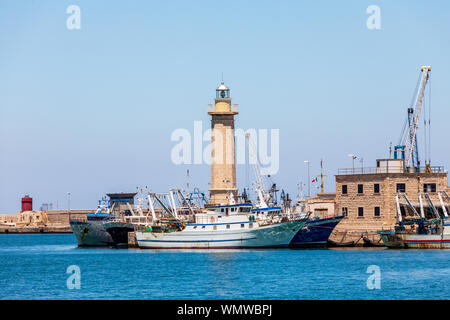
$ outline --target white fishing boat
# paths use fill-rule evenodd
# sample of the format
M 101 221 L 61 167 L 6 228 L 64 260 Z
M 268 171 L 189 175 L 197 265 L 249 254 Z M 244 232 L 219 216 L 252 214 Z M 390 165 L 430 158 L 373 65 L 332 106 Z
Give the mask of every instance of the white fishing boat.
M 444 220 L 435 219 L 431 220 L 416 219 L 402 222 L 397 225 L 395 231 L 381 231 L 380 233 L 383 243 L 390 248 L 404 248 L 427 249 L 450 249 L 450 222 L 448 218 Z M 411 227 L 415 225 L 418 227 Z
M 252 248 L 287 247 L 294 236 L 303 226 L 307 220 L 306 218 L 284 222 L 272 222 L 267 219 L 262 220 L 256 219 L 256 214 L 251 212 L 252 205 L 244 203 L 210 207 L 203 212 L 195 215 L 195 221 L 191 223 L 176 223 L 162 227 L 154 226 L 142 232 L 136 232 L 136 240 L 140 248 L 165 249 L 205 249 Z
M 390 248 L 404 248 L 427 249 L 450 249 L 450 220 L 447 211 L 447 207 L 450 207 L 444 203 L 444 196 L 450 201 L 449 195 L 444 191 L 438 191 L 439 198 L 442 208 L 442 213 L 437 210 L 427 193 L 419 194 L 420 209 L 420 213 L 418 213 L 405 194 L 400 195 L 396 195 L 397 205 L 397 222 L 395 226 L 395 230 L 380 231 L 379 233 L 384 244 Z M 411 211 L 415 215 L 411 216 L 402 217 L 399 200 L 400 196 L 405 199 Z M 422 197 L 424 197 L 428 203 L 431 215 L 427 217 L 423 208 Z

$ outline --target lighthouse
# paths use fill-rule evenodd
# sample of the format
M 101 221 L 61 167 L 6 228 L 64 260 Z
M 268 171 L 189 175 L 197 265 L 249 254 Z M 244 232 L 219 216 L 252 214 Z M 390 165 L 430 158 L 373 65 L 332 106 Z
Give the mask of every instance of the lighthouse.
M 216 97 L 213 105 L 209 105 L 208 115 L 211 115 L 211 127 L 212 131 L 211 136 L 211 166 L 210 195 L 209 205 L 220 205 L 229 204 L 232 199 L 236 199 L 237 194 L 236 181 L 235 146 L 234 125 L 234 116 L 238 114 L 238 110 L 237 105 L 233 105 L 230 94 L 230 90 L 222 81 L 221 85 L 216 89 Z

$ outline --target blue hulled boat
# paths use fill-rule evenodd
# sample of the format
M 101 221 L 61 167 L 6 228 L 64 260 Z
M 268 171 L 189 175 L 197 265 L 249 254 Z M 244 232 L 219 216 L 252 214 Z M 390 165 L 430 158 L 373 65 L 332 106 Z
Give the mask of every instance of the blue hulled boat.
M 345 216 L 330 216 L 332 217 L 317 218 L 313 218 L 308 221 L 304 226 L 294 237 L 291 241 L 290 246 L 293 247 L 325 247 L 326 244 L 329 237 L 336 226 Z

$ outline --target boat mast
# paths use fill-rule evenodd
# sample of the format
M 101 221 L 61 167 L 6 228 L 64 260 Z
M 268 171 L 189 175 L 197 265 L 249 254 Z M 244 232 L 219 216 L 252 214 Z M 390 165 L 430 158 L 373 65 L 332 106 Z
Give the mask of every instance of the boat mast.
M 321 158 L 320 165 L 321 171 L 320 175 L 321 179 L 321 185 L 320 183 L 321 189 L 321 193 L 325 192 L 324 191 L 324 180 L 323 178 L 327 175 L 323 175 L 323 161 Z
M 256 178 L 256 183 L 255 189 L 258 196 L 259 203 L 259 207 L 262 208 L 266 208 L 268 207 L 267 202 L 267 195 L 264 189 L 264 184 L 262 178 L 261 172 L 260 171 L 259 162 L 253 145 L 250 140 L 250 134 L 247 132 L 245 135 L 249 149 L 250 156 L 249 159 L 255 159 L 253 166 L 255 178 Z

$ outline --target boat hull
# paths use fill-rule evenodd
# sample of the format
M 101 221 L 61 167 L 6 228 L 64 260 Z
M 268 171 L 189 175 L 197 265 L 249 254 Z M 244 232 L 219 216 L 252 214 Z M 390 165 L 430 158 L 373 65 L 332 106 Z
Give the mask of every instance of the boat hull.
M 328 239 L 336 226 L 343 218 L 343 216 L 337 216 L 333 217 L 316 220 L 309 220 L 301 230 L 295 235 L 290 244 L 290 246 L 295 247 L 326 247 Z
M 383 242 L 387 247 L 392 248 L 404 248 L 427 249 L 450 249 L 450 235 L 448 234 L 440 235 L 442 234 L 412 234 L 388 232 L 380 232 L 381 237 Z
M 113 245 L 118 246 L 128 246 L 128 233 L 134 231 L 134 225 L 129 223 L 123 222 L 119 222 L 116 221 L 112 222 L 107 222 L 103 225 L 104 229 L 108 232 L 112 239 L 113 243 Z
M 146 232 L 136 232 L 136 240 L 140 248 L 159 249 L 224 249 L 247 248 L 271 248 L 288 247 L 290 242 L 299 229 L 306 223 L 306 219 L 302 220 L 292 221 L 260 227 L 253 229 L 245 230 L 240 230 L 194 231 L 182 231 L 166 233 Z
M 105 230 L 102 223 L 97 223 L 82 221 L 70 221 L 70 226 L 77 240 L 79 247 L 84 247 L 93 246 L 91 247 L 108 246 L 113 244 L 113 240 L 109 233 Z

